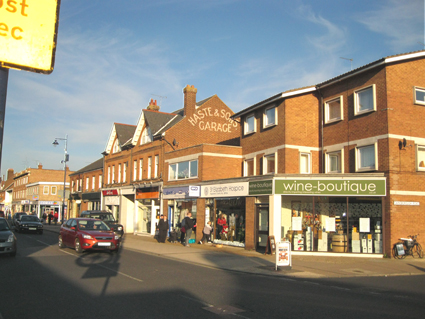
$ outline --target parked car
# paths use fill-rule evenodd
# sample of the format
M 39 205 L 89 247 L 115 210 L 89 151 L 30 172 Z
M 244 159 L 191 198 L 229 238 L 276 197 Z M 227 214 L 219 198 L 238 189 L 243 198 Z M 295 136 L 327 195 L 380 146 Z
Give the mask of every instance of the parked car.
M 13 257 L 16 256 L 17 250 L 17 240 L 15 234 L 13 233 L 9 224 L 5 218 L 0 218 L 0 254 L 8 254 Z
M 119 224 L 115 219 L 112 213 L 107 211 L 101 210 L 86 210 L 86 211 L 81 212 L 80 217 L 87 218 L 92 218 L 99 219 L 106 223 L 115 233 L 119 234 L 120 237 L 122 237 L 124 233 L 124 230 L 123 225 Z
M 89 218 L 71 218 L 61 226 L 59 237 L 59 248 L 70 247 L 75 249 L 77 253 L 81 253 L 87 250 L 101 250 L 113 252 L 117 252 L 120 246 L 120 236 L 113 231 L 111 229 L 107 224 L 100 220 Z
M 26 231 L 29 232 L 36 232 L 40 234 L 43 234 L 43 225 L 38 217 L 34 215 L 23 215 L 16 221 L 15 230 L 15 231 L 20 232 Z
M 14 214 L 13 217 L 13 225 L 16 226 L 16 222 L 19 220 L 21 216 L 26 215 L 28 214 L 24 212 L 18 212 Z

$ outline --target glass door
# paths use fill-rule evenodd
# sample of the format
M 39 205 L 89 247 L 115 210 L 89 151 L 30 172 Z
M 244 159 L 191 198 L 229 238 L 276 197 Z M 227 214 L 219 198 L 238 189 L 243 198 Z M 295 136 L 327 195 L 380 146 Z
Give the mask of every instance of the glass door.
M 257 232 L 256 230 L 257 236 L 257 249 L 265 249 L 266 247 L 269 234 L 269 207 L 267 206 L 258 206 L 257 209 Z

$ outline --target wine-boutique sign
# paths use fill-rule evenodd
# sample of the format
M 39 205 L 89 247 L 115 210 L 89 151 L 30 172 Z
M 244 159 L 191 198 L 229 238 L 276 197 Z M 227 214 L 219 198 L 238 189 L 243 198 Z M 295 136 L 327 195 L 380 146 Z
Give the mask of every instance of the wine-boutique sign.
M 328 196 L 386 196 L 386 178 L 380 179 L 340 179 L 336 180 L 328 179 L 293 179 L 275 180 L 275 194 L 292 195 L 305 195 Z
M 0 66 L 25 70 L 40 73 L 50 74 L 53 70 L 59 17 L 60 0 L 0 0 Z

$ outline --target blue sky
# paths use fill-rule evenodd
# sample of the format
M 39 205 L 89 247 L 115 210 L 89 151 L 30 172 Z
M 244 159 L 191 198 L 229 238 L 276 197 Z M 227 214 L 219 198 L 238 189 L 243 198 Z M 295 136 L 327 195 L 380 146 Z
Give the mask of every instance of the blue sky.
M 196 86 L 198 100 L 217 94 L 232 110 L 236 112 L 280 92 L 319 83 L 350 70 L 350 61 L 341 58 L 353 59 L 352 66 L 356 68 L 386 56 L 424 49 L 424 0 L 356 0 L 151 0 L 62 0 L 61 6 L 55 68 L 52 74 L 44 75 L 10 69 L 8 86 L 1 171 L 4 176 L 8 168 L 13 168 L 16 172 L 41 163 L 45 169 L 62 169 L 64 143 L 55 149 L 51 144 L 56 137 L 68 137 L 69 168 L 76 171 L 101 157 L 114 122 L 135 125 L 142 109 L 147 106 L 151 98 L 161 101 L 161 111 L 170 112 L 183 107 L 183 88 L 188 84 Z

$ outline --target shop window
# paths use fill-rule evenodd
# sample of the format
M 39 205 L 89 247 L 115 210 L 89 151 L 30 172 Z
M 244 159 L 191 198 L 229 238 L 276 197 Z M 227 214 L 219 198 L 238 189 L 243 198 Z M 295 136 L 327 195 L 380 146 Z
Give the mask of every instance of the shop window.
M 343 163 L 342 159 L 343 155 L 342 151 L 338 151 L 336 152 L 332 152 L 326 153 L 326 173 L 340 173 L 343 171 L 342 167 Z
M 325 102 L 325 123 L 329 123 L 341 120 L 343 119 L 343 101 L 342 96 L 339 96 L 338 98 Z
M 263 161 L 263 170 L 264 174 L 274 174 L 276 171 L 276 154 L 272 154 L 264 156 Z
M 373 85 L 354 92 L 355 115 L 360 115 L 368 112 L 375 111 L 376 111 L 376 100 L 375 85 Z
M 252 115 L 248 115 L 245 120 L 244 127 L 244 133 L 245 135 L 250 134 L 255 132 L 255 117 L 252 113 Z
M 49 193 L 49 186 L 44 186 L 43 189 L 43 195 L 48 195 Z
M 263 127 L 265 128 L 276 125 L 277 123 L 277 108 L 275 107 L 268 107 L 270 108 L 266 108 L 264 113 L 263 120 Z
M 189 161 L 181 162 L 169 165 L 169 180 L 176 180 L 181 179 L 196 178 L 198 175 L 198 160 L 193 160 L 195 161 Z
M 51 189 L 51 195 L 57 195 L 57 186 L 52 186 Z
M 303 174 L 310 174 L 311 172 L 311 154 L 309 153 L 300 153 L 300 173 Z
M 377 168 L 377 145 L 375 144 L 371 144 L 373 145 L 369 145 L 356 148 L 356 171 L 361 171 L 376 170 Z
M 417 171 L 425 171 L 425 146 L 421 145 L 417 145 L 416 155 L 417 157 Z
M 415 87 L 415 91 L 414 95 L 415 99 L 415 103 L 418 104 L 425 105 L 425 89 L 421 88 Z
M 228 199 L 216 199 L 216 212 L 214 217 L 215 223 L 214 232 L 212 236 L 214 243 L 222 244 L 241 247 L 245 247 L 245 198 L 232 198 Z
M 254 163 L 254 159 L 247 159 L 249 160 L 245 160 L 244 165 L 244 176 L 254 176 L 254 167 L 255 167 Z

